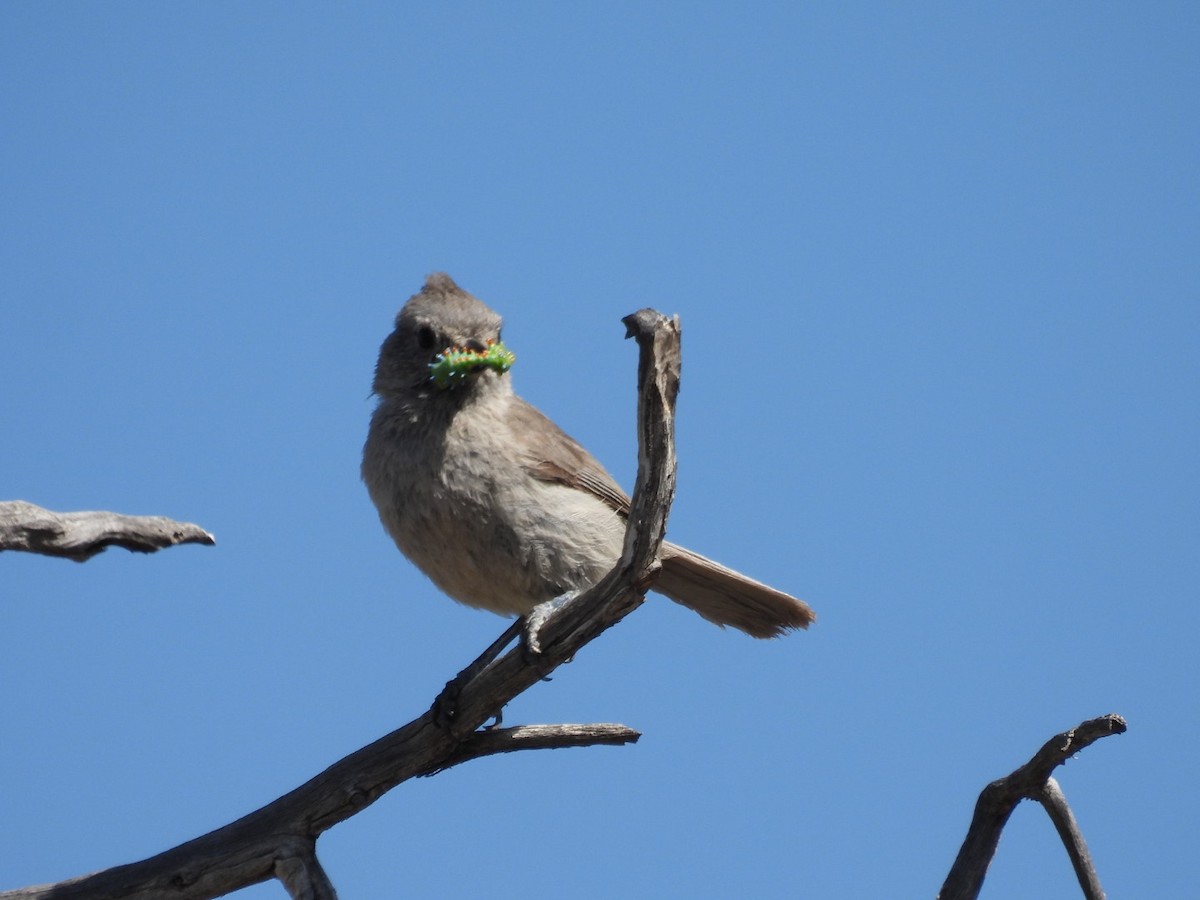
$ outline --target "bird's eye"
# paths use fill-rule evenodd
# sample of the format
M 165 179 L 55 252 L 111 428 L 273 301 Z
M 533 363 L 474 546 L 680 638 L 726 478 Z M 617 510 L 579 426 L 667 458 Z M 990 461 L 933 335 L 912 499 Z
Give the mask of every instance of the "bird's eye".
M 434 345 L 435 341 L 435 336 L 432 328 L 428 326 L 422 326 L 419 330 L 417 335 L 419 346 L 425 350 L 431 349 Z

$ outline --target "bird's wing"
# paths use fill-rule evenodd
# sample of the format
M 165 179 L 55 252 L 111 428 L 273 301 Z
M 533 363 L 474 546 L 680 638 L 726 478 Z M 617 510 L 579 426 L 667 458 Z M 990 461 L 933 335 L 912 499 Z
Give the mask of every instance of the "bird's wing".
M 509 421 L 521 464 L 532 476 L 544 481 L 559 483 L 591 494 L 619 513 L 628 514 L 630 507 L 629 498 L 611 476 L 593 456 L 537 409 L 518 397 L 514 401 L 509 413 Z

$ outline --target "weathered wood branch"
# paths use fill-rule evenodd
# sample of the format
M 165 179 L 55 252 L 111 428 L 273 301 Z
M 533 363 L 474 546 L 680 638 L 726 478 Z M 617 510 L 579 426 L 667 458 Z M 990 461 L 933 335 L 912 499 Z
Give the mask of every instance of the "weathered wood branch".
M 274 873 L 293 900 L 336 900 L 336 892 L 330 880 L 315 855 L 315 839 L 297 840 L 291 854 L 287 855 L 287 847 L 281 847 L 281 855 L 276 859 Z
M 315 841 L 326 830 L 358 812 L 407 779 L 437 771 L 477 757 L 520 749 L 623 743 L 637 740 L 637 733 L 622 726 L 541 726 L 478 731 L 506 705 L 638 606 L 653 575 L 675 484 L 674 403 L 678 389 L 680 354 L 678 321 L 645 309 L 623 320 L 640 346 L 638 400 L 639 467 L 623 555 L 615 569 L 590 590 L 552 614 L 540 630 L 542 653 L 533 658 L 519 646 L 499 655 L 519 631 L 514 625 L 455 680 L 453 716 L 432 709 L 403 727 L 340 760 L 303 785 L 241 819 L 149 859 L 59 883 L 0 893 L 1 900 L 208 900 L 271 878 L 279 878 L 292 896 L 323 900 L 334 897 L 333 889 L 316 860 Z
M 1051 819 L 1063 842 L 1086 900 L 1105 900 L 1105 894 L 1101 886 L 1088 848 L 1063 792 L 1055 779 L 1049 777 L 1039 799 Z
M 1103 737 L 1126 732 L 1127 724 L 1120 715 L 1111 714 L 1083 722 L 1075 728 L 1051 738 L 1028 762 L 1009 775 L 986 786 L 979 796 L 966 838 L 938 896 L 939 900 L 973 900 L 978 897 L 989 865 L 994 856 L 1002 830 L 1017 804 L 1023 799 L 1037 800 L 1047 808 L 1066 846 L 1086 897 L 1090 900 L 1103 900 L 1104 895 L 1081 834 L 1051 773 L 1073 755 Z
M 196 525 L 157 516 L 133 516 L 104 511 L 90 511 L 57 513 L 24 501 L 2 501 L 0 505 L 0 551 L 15 550 L 67 558 L 80 562 L 86 561 L 111 546 L 120 546 L 131 551 L 147 553 L 184 543 L 215 544 L 214 535 Z
M 463 741 L 456 753 L 452 754 L 437 770 L 421 774 L 431 775 L 442 769 L 467 760 L 495 754 L 536 749 L 557 749 L 561 748 L 636 743 L 641 736 L 640 732 L 620 724 L 598 723 L 586 724 L 533 725 L 486 729 L 475 732 Z

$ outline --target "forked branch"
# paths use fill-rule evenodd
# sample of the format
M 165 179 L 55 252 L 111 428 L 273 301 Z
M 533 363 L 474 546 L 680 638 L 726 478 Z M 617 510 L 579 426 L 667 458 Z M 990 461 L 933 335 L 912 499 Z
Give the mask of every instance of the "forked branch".
M 981 793 L 966 838 L 938 896 L 939 900 L 973 900 L 978 897 L 988 867 L 996 851 L 1002 829 L 1018 803 L 1023 799 L 1038 800 L 1047 809 L 1066 847 L 1087 900 L 1103 900 L 1104 895 L 1081 834 L 1061 792 L 1050 773 L 1073 755 L 1106 735 L 1125 733 L 1127 726 L 1122 716 L 1111 714 L 1084 722 L 1075 728 L 1051 738 L 1028 762 L 1009 775 L 987 785 Z
M 315 857 L 315 840 L 326 830 L 358 812 L 407 779 L 428 774 L 482 756 L 517 750 L 633 742 L 639 733 L 620 725 L 540 726 L 479 731 L 504 706 L 638 606 L 653 575 L 675 484 L 674 403 L 678 388 L 680 359 L 679 322 L 646 309 L 623 320 L 640 347 L 638 397 L 639 467 L 622 558 L 615 569 L 590 590 L 556 612 L 540 629 L 542 653 L 533 659 L 519 647 L 502 652 L 518 631 L 513 626 L 456 680 L 454 712 L 447 725 L 433 709 L 403 727 L 348 756 L 288 794 L 237 821 L 149 859 L 64 882 L 0 893 L 0 900 L 196 900 L 215 897 L 277 877 L 294 898 L 328 900 L 336 895 Z

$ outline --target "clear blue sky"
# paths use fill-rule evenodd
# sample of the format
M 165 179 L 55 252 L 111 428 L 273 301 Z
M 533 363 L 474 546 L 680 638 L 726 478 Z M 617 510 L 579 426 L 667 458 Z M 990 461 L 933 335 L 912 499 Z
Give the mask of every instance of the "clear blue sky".
M 443 683 L 503 629 L 503 620 L 449 603 L 391 547 L 357 476 L 375 354 L 397 308 L 430 271 L 444 269 L 506 316 L 517 387 L 631 485 L 636 354 L 618 319 L 647 304 L 683 317 L 684 375 L 678 422 L 680 477 L 671 537 L 809 600 L 821 618 L 812 631 L 766 644 L 715 629 L 659 597 L 506 711 L 506 723 L 619 721 L 646 732 L 637 747 L 532 753 L 481 761 L 403 787 L 324 837 L 317 849 L 344 898 L 518 896 L 550 889 L 577 897 L 932 897 L 949 868 L 982 785 L 1016 767 L 1053 733 L 1106 711 L 1128 716 L 1130 733 L 1098 743 L 1059 772 L 1111 897 L 1181 897 L 1194 886 L 1197 824 L 1200 364 L 1200 8 L 1191 3 L 960 4 L 5 4 L 0 7 L 0 305 L 2 494 L 59 509 L 107 508 L 197 521 L 219 542 L 145 557 L 114 550 L 84 565 L 24 555 L 0 556 L 0 889 L 55 880 L 147 856 L 243 815 L 425 710 Z M 1076 895 L 1066 858 L 1041 810 L 1021 807 L 1007 831 L 984 897 L 1058 898 Z M 241 896 L 283 897 L 275 884 Z

